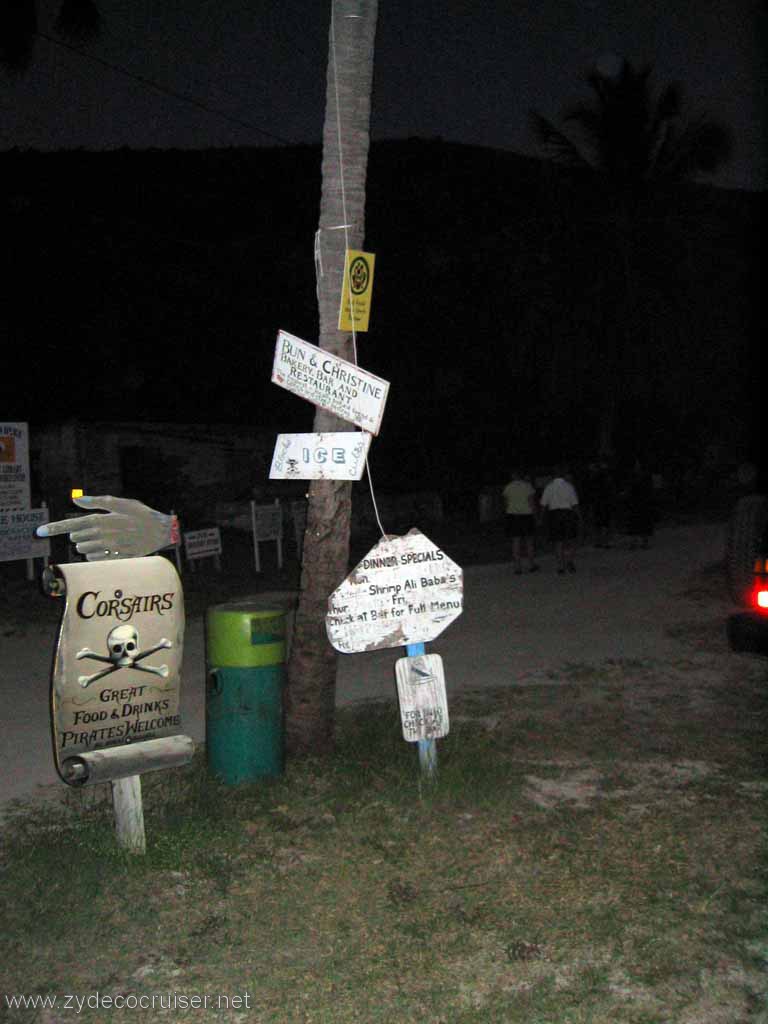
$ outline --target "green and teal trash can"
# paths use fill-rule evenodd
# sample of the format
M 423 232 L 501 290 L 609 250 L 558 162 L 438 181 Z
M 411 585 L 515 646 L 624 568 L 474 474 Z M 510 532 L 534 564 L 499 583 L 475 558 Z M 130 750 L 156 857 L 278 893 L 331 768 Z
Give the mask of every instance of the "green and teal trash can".
M 214 606 L 208 610 L 206 622 L 207 659 L 208 665 L 206 703 L 206 745 L 208 766 L 211 773 L 227 784 L 236 784 L 282 774 L 284 761 L 283 693 L 285 678 L 287 608 L 265 608 L 243 601 Z

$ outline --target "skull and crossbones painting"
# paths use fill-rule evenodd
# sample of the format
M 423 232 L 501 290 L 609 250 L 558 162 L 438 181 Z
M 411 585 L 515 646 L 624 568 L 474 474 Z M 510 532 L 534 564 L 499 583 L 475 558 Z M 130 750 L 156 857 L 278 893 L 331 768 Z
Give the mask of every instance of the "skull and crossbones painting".
M 168 665 L 155 666 L 141 665 L 137 663 L 162 649 L 170 649 L 173 645 L 170 640 L 163 638 L 155 645 L 144 651 L 140 651 L 139 636 L 135 627 L 131 625 L 120 625 L 113 628 L 108 634 L 106 640 L 109 655 L 99 654 L 86 647 L 76 653 L 77 660 L 86 659 L 104 663 L 110 666 L 91 675 L 78 675 L 78 682 L 81 687 L 85 688 L 105 676 L 122 668 L 130 668 L 137 671 L 148 672 L 165 678 L 169 675 Z

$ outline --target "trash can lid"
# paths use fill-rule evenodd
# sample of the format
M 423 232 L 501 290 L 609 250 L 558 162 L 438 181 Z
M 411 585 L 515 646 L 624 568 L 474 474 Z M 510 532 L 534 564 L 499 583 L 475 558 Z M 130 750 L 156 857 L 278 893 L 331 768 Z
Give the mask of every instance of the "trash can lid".
M 268 591 L 251 595 L 247 595 L 232 601 L 209 607 L 209 612 L 215 611 L 232 612 L 252 612 L 265 611 L 275 614 L 281 611 L 287 611 L 295 608 L 298 603 L 298 591 Z
M 209 608 L 206 617 L 206 630 L 209 663 L 215 667 L 248 667 L 281 664 L 285 659 L 286 618 L 297 596 L 291 592 L 274 592 L 243 598 Z

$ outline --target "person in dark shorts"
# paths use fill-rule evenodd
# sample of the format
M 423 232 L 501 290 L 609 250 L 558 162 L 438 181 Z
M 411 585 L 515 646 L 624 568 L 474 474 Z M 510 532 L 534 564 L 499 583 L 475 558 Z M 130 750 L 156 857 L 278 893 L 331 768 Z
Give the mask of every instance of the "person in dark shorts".
M 514 469 L 509 483 L 504 487 L 502 494 L 505 510 L 505 523 L 506 533 L 512 542 L 514 570 L 515 574 L 522 574 L 522 564 L 523 557 L 528 561 L 528 572 L 535 572 L 539 568 L 535 561 L 535 491 L 533 485 Z
M 573 485 L 566 478 L 566 470 L 562 467 L 557 467 L 554 478 L 545 486 L 541 499 L 541 506 L 546 510 L 549 535 L 555 546 L 558 574 L 563 574 L 566 570 L 571 573 L 575 572 L 574 552 L 579 529 L 580 517 L 578 495 Z

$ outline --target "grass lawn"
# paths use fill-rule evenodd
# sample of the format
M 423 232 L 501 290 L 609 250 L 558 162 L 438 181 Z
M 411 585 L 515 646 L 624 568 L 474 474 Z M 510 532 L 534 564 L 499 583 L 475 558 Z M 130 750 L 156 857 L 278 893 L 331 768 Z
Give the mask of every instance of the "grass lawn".
M 196 1020 L 338 1024 L 419 1021 L 428 1024 L 730 1024 L 768 1020 L 768 905 L 766 899 L 765 663 L 692 644 L 690 657 L 671 664 L 617 662 L 570 666 L 535 685 L 466 695 L 451 704 L 451 734 L 439 743 L 439 773 L 434 783 L 420 777 L 415 747 L 403 742 L 396 708 L 378 705 L 338 714 L 338 751 L 330 761 L 291 763 L 282 778 L 229 789 L 208 778 L 202 755 L 190 767 L 143 777 L 148 854 L 136 858 L 117 851 L 107 789 L 70 791 L 67 806 L 20 810 L 0 839 L 0 1019 L 37 1021 Z M 8 996 L 47 998 L 34 1009 L 12 1008 Z

